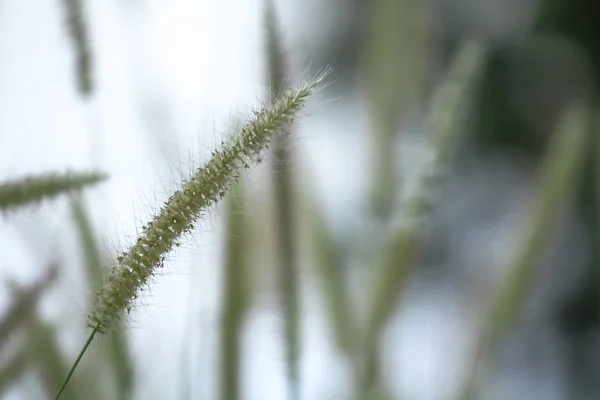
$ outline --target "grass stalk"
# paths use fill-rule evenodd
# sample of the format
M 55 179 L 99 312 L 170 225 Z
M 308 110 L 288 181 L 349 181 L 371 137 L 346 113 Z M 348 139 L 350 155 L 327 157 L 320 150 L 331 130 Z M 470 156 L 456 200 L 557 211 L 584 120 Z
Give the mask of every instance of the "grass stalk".
M 396 309 L 399 298 L 406 284 L 419 250 L 424 222 L 428 212 L 431 194 L 447 169 L 447 164 L 457 141 L 457 126 L 461 112 L 476 81 L 476 75 L 480 68 L 484 54 L 482 47 L 477 42 L 467 41 L 463 45 L 451 67 L 444 83 L 435 94 L 432 105 L 430 120 L 431 137 L 434 156 L 425 168 L 419 186 L 409 198 L 404 213 L 400 216 L 403 220 L 399 227 L 390 235 L 382 263 L 375 276 L 367 327 L 364 335 L 366 355 L 364 360 L 368 364 L 358 369 L 366 376 L 376 380 L 376 375 L 371 371 L 378 368 L 373 363 L 374 357 L 368 353 L 378 351 L 381 333 L 392 313 Z M 365 396 L 377 382 L 363 378 L 359 396 Z
M 398 191 L 398 169 L 397 138 L 402 119 L 407 115 L 416 99 L 424 98 L 428 43 L 428 1 L 418 0 L 373 0 L 367 3 L 367 22 L 365 50 L 365 60 L 366 94 L 368 101 L 370 122 L 374 140 L 372 185 L 370 189 L 370 201 L 373 214 L 382 221 L 386 221 L 393 212 L 393 207 Z
M 278 252 L 277 262 L 280 275 L 279 279 L 280 285 L 279 289 L 282 301 L 282 309 L 284 317 L 284 332 L 288 385 L 291 399 L 299 399 L 299 361 L 301 349 L 300 334 L 300 314 L 299 309 L 300 285 L 297 268 L 296 245 L 296 230 L 294 206 L 294 183 L 292 177 L 293 169 L 290 151 L 289 135 L 282 135 L 274 139 L 272 174 L 272 183 L 274 194 L 275 230 L 277 239 L 276 248 Z M 275 8 L 271 0 L 265 0 L 265 20 L 267 35 L 268 77 L 271 90 L 271 99 L 276 99 L 288 86 L 284 52 L 282 44 L 282 37 L 279 27 Z
M 58 272 L 57 266 L 51 266 L 43 276 L 35 283 L 31 287 L 24 289 L 19 288 L 15 291 L 13 303 L 7 312 L 0 321 L 0 350 L 2 349 L 2 345 L 6 343 L 9 335 L 21 326 L 27 324 L 35 313 L 35 309 L 41 297 L 53 284 L 57 278 Z
M 83 252 L 85 267 L 89 284 L 94 293 L 100 290 L 104 283 L 104 278 L 107 271 L 107 263 L 101 251 L 90 219 L 84 205 L 84 200 L 80 193 L 76 193 L 71 196 L 71 211 L 79 236 Z M 101 343 L 110 364 L 111 370 L 117 381 L 117 391 L 120 398 L 124 400 L 129 398 L 134 379 L 134 367 L 131 359 L 126 341 L 126 332 L 121 321 L 116 321 L 112 334 L 104 338 Z
M 356 349 L 356 327 L 351 318 L 351 303 L 345 281 L 345 277 L 343 272 L 344 264 L 343 256 L 330 231 L 313 198 L 308 200 L 309 224 L 311 244 L 313 251 L 314 264 L 316 269 L 316 275 L 320 282 L 321 288 L 336 344 L 339 350 L 347 356 L 352 358 Z
M 236 400 L 240 398 L 241 352 L 241 337 L 245 316 L 248 308 L 250 275 L 248 269 L 248 258 L 245 249 L 247 236 L 244 209 L 244 189 L 242 180 L 232 187 L 227 199 L 227 223 L 225 253 L 225 266 L 223 282 L 222 318 L 221 323 L 221 375 L 220 396 L 222 400 Z
M 80 94 L 84 97 L 89 96 L 93 91 L 92 68 L 92 61 L 91 50 L 87 26 L 83 8 L 82 0 L 63 0 L 63 6 L 66 17 L 66 25 L 68 29 L 70 39 L 73 45 L 76 56 L 76 67 L 77 87 Z
M 34 349 L 32 349 L 32 344 L 29 339 L 19 347 L 19 348 L 2 366 L 0 369 L 0 397 L 3 397 L 5 391 L 21 377 L 27 370 L 30 366 Z
M 94 328 L 91 332 L 79 353 L 75 361 L 66 376 L 66 378 L 57 393 L 55 400 L 58 400 L 63 394 L 67 390 L 67 386 L 84 355 L 89 347 L 95 336 L 98 332 L 98 328 Z M 56 355 L 48 358 L 53 360 L 57 360 L 61 357 L 56 357 Z
M 389 252 L 385 257 L 383 267 L 379 269 L 380 273 L 376 278 L 373 293 L 373 302 L 369 314 L 371 318 L 368 325 L 374 334 L 380 331 L 390 314 L 396 306 L 396 301 L 406 280 L 407 274 L 416 254 L 422 231 L 424 221 L 427 215 L 432 192 L 437 186 L 445 171 L 454 146 L 457 142 L 457 124 L 462 108 L 475 81 L 474 77 L 481 64 L 483 53 L 478 44 L 468 41 L 459 52 L 444 84 L 438 91 L 433 100 L 430 122 L 433 146 L 435 154 L 429 165 L 426 166 L 419 186 L 408 200 L 402 223 L 390 237 Z
M 474 355 L 467 366 L 467 373 L 456 398 L 464 400 L 476 398 L 475 388 L 479 374 L 484 363 L 517 315 L 526 300 L 532 281 L 541 265 L 540 258 L 556 218 L 557 212 L 570 195 L 583 165 L 584 156 L 590 136 L 589 117 L 585 106 L 581 104 L 572 104 L 566 111 L 558 126 L 546 155 L 541 172 L 539 193 L 530 204 L 531 216 L 523 230 L 521 244 L 511 264 L 507 274 L 491 301 L 482 330 L 476 342 Z

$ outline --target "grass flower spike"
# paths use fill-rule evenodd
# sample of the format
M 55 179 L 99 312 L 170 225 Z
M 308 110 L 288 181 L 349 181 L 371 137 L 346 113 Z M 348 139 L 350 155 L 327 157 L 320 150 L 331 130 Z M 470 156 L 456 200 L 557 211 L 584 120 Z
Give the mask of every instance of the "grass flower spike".
M 10 210 L 34 203 L 38 203 L 42 200 L 52 198 L 67 192 L 80 190 L 87 186 L 95 184 L 106 179 L 108 175 L 98 172 L 84 172 L 82 173 L 67 173 L 63 174 L 51 173 L 35 176 L 31 176 L 21 179 L 7 182 L 0 185 L 0 211 L 6 210 Z
M 192 230 L 194 222 L 211 206 L 218 202 L 238 179 L 242 170 L 260 162 L 261 153 L 268 148 L 269 144 L 274 137 L 285 132 L 316 87 L 329 73 L 331 69 L 325 69 L 314 79 L 295 89 L 289 89 L 269 106 L 253 112 L 253 116 L 229 142 L 223 142 L 221 148 L 214 151 L 210 160 L 176 191 L 169 198 L 154 218 L 146 225 L 136 242 L 129 250 L 120 255 L 107 284 L 99 292 L 87 321 L 92 332 L 74 364 L 65 382 L 66 384 L 96 333 L 105 332 L 122 315 L 131 308 L 131 304 L 148 281 L 163 264 L 164 258 L 173 247 L 177 245 L 182 235 Z
M 176 245 L 182 234 L 193 230 L 193 224 L 199 217 L 201 213 L 224 197 L 225 193 L 237 179 L 242 169 L 258 162 L 259 154 L 266 149 L 274 136 L 285 131 L 317 84 L 325 77 L 326 71 L 314 80 L 296 90 L 289 90 L 270 107 L 254 112 L 254 117 L 242 128 L 241 134 L 228 144 L 223 142 L 221 148 L 214 151 L 211 160 L 197 171 L 195 175 L 173 194 L 154 218 L 143 230 L 135 245 L 128 251 L 118 257 L 118 264 L 107 284 L 99 293 L 88 321 L 90 327 L 102 332 L 129 307 L 140 289 L 163 263 L 165 255 Z

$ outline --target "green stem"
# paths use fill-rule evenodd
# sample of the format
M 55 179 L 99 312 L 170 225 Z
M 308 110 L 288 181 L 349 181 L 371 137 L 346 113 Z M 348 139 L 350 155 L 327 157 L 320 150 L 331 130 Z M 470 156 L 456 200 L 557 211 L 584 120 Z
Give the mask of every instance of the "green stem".
M 59 400 L 67 385 L 75 371 L 81 360 L 95 336 L 98 331 L 98 327 L 93 327 L 92 331 L 80 352 L 69 372 L 60 390 L 54 400 Z
M 247 238 L 246 231 L 246 219 L 244 215 L 244 189 L 241 179 L 230 191 L 227 200 L 227 223 L 223 285 L 222 315 L 221 326 L 221 374 L 220 399 L 225 400 L 236 400 L 240 398 L 240 375 L 242 358 L 241 343 L 245 316 L 248 308 L 249 292 L 250 287 L 246 247 Z
M 458 393 L 457 399 L 464 400 L 475 398 L 477 378 L 484 362 L 494 349 L 521 309 L 540 265 L 540 258 L 545 248 L 549 234 L 555 223 L 557 213 L 567 198 L 572 192 L 573 185 L 583 168 L 582 157 L 588 145 L 589 130 L 586 107 L 576 106 L 569 107 L 559 126 L 547 154 L 543 168 L 539 192 L 531 205 L 530 219 L 525 227 L 518 251 L 505 279 L 492 299 L 483 328 L 477 339 L 473 358 L 469 360 L 467 373 Z
M 299 398 L 299 387 L 300 325 L 299 306 L 300 286 L 297 270 L 294 199 L 293 167 L 289 147 L 288 135 L 276 137 L 273 141 L 274 146 L 273 151 L 274 162 L 272 172 L 277 243 L 278 259 L 280 274 L 280 287 L 284 320 L 284 328 L 287 374 L 289 381 L 290 399 Z M 265 5 L 265 19 L 267 35 L 268 76 L 271 86 L 271 100 L 276 99 L 287 87 L 285 57 L 281 39 L 281 35 L 274 6 L 272 1 L 267 1 Z
M 378 381 L 376 361 L 377 354 L 380 350 L 380 336 L 392 314 L 398 309 L 398 300 L 407 283 L 418 253 L 425 219 L 429 209 L 432 191 L 436 189 L 447 168 L 447 164 L 461 132 L 457 129 L 461 113 L 468 100 L 470 92 L 477 79 L 477 73 L 485 56 L 485 48 L 476 42 L 466 41 L 460 49 L 444 83 L 436 92 L 430 112 L 430 123 L 432 145 L 435 155 L 425 168 L 418 187 L 407 200 L 401 216 L 403 224 L 393 231 L 384 249 L 383 258 L 374 278 L 368 323 L 361 339 L 365 350 L 363 361 L 368 363 L 364 366 L 358 366 L 356 370 L 365 375 L 356 379 L 364 385 L 359 390 L 359 396 L 364 396 L 372 390 L 377 390 Z

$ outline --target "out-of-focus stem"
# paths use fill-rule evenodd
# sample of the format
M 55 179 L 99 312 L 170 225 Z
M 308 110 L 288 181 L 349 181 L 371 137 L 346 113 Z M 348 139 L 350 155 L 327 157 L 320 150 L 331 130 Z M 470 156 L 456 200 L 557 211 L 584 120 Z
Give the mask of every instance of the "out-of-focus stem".
M 424 219 L 428 213 L 431 194 L 447 168 L 447 164 L 458 138 L 457 123 L 464 105 L 476 80 L 476 75 L 484 58 L 484 50 L 478 43 L 467 41 L 459 51 L 444 83 L 436 92 L 433 101 L 430 118 L 431 139 L 434 155 L 425 168 L 418 187 L 409 198 L 403 213 L 399 217 L 401 224 L 390 234 L 382 264 L 375 275 L 368 322 L 363 338 L 367 352 L 378 352 L 381 332 L 397 305 L 398 299 L 407 282 L 420 245 Z M 365 359 L 368 365 L 362 369 L 366 376 L 374 380 L 362 379 L 363 387 L 359 396 L 363 396 L 371 390 L 376 383 L 375 367 L 373 361 L 373 356 L 367 353 Z
M 71 212 L 80 238 L 89 286 L 94 293 L 102 288 L 105 276 L 108 271 L 108 264 L 100 249 L 92 223 L 85 208 L 83 196 L 78 193 L 71 196 Z M 106 350 L 105 352 L 117 382 L 117 391 L 120 399 L 125 400 L 131 397 L 131 391 L 134 380 L 134 367 L 128 350 L 127 339 L 127 333 L 121 320 L 117 321 L 112 334 L 101 339 L 101 344 Z
M 373 0 L 366 3 L 367 11 L 365 54 L 366 93 L 369 106 L 369 118 L 374 141 L 372 160 L 373 175 L 370 196 L 371 207 L 374 214 L 384 222 L 392 214 L 394 201 L 398 191 L 397 176 L 397 139 L 401 121 L 411 106 L 418 106 L 423 97 L 427 75 L 427 53 L 429 49 L 429 9 L 427 0 Z
M 322 286 L 321 291 L 324 297 L 335 339 L 337 346 L 346 356 L 353 357 L 356 350 L 356 326 L 351 319 L 351 304 L 345 283 L 345 277 L 343 271 L 343 261 L 341 252 L 334 240 L 322 215 L 311 197 L 309 207 L 310 237 L 314 253 L 314 261 L 318 277 Z
M 92 58 L 87 26 L 83 8 L 82 0 L 63 0 L 63 6 L 66 16 L 66 25 L 68 28 L 71 41 L 73 45 L 76 58 L 76 68 L 77 86 L 80 94 L 84 97 L 90 96 L 93 90 L 92 69 Z
M 225 258 L 225 266 L 223 278 L 223 293 L 221 325 L 221 337 L 220 342 L 221 350 L 220 399 L 225 400 L 236 400 L 240 398 L 241 350 L 240 343 L 244 320 L 248 306 L 248 292 L 249 288 L 248 259 L 245 249 L 246 237 L 244 209 L 244 193 L 242 180 L 233 186 L 228 195 L 227 202 Z
M 520 246 L 505 278 L 491 302 L 490 308 L 486 316 L 485 323 L 476 343 L 474 355 L 467 367 L 467 373 L 458 394 L 457 399 L 464 400 L 476 398 L 475 386 L 482 364 L 504 334 L 523 304 L 536 272 L 540 266 L 540 257 L 556 219 L 557 212 L 571 192 L 573 185 L 581 171 L 582 163 L 590 135 L 589 116 L 585 105 L 573 104 L 566 112 L 558 127 L 543 164 L 539 193 L 531 202 L 531 217 L 524 229 Z
M 284 319 L 285 345 L 288 386 L 290 399 L 299 399 L 300 318 L 299 311 L 299 296 L 300 288 L 297 269 L 296 248 L 296 233 L 292 169 L 288 135 L 282 135 L 275 138 L 273 142 L 273 165 L 272 169 L 273 179 L 276 243 L 280 276 L 280 290 Z M 287 87 L 285 60 L 276 14 L 272 1 L 268 0 L 265 5 L 265 21 L 267 33 L 268 79 L 271 89 L 271 98 L 275 99 Z
M 19 327 L 28 323 L 34 314 L 40 298 L 51 286 L 56 280 L 59 268 L 55 265 L 51 265 L 38 282 L 34 283 L 32 286 L 25 289 L 21 288 L 14 289 L 14 301 L 9 309 L 0 321 L 0 351 L 2 346 L 6 342 L 10 334 L 14 332 Z

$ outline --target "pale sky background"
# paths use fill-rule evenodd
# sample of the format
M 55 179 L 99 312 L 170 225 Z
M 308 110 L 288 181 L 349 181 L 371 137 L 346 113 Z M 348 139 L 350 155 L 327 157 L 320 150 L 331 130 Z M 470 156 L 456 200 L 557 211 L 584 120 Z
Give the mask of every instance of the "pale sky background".
M 82 101 L 75 87 L 73 49 L 65 34 L 60 0 L 17 0 L 0 2 L 0 180 L 45 172 L 97 168 L 110 174 L 110 180 L 86 192 L 86 199 L 106 248 L 113 253 L 127 244 L 178 181 L 209 153 L 231 116 L 255 106 L 265 91 L 261 0 L 109 0 L 85 2 L 92 48 L 94 92 L 90 101 Z M 217 393 L 215 366 L 218 332 L 218 298 L 221 231 L 218 211 L 209 221 L 204 221 L 146 293 L 141 306 L 130 323 L 129 338 L 139 370 L 136 399 L 174 399 L 181 395 L 181 385 L 190 379 L 195 399 L 213 399 Z M 44 317 L 63 327 L 61 340 L 72 361 L 87 337 L 82 327 L 88 298 L 67 201 L 62 199 L 0 218 L 0 273 L 23 284 L 34 281 L 52 257 L 57 257 L 64 267 L 58 287 L 41 305 Z M 329 117 L 310 107 L 296 130 L 310 178 L 317 186 L 325 210 L 336 231 L 344 231 L 344 224 L 357 224 L 347 217 L 357 213 L 364 187 L 365 146 L 363 106 L 356 99 L 338 99 L 327 110 L 335 113 Z M 446 299 L 416 299 L 393 332 L 390 363 L 403 379 L 390 378 L 396 389 L 414 400 L 441 400 L 458 369 L 451 367 L 464 343 L 461 334 L 459 310 L 452 304 L 451 296 Z M 261 306 L 250 316 L 246 340 L 246 366 L 242 392 L 247 399 L 284 399 L 283 354 L 279 336 L 279 318 L 272 306 Z M 303 340 L 302 377 L 304 399 L 345 399 L 346 374 L 331 343 L 317 293 L 304 292 L 305 331 Z M 278 1 L 287 41 L 295 66 L 310 62 L 311 57 L 303 48 L 318 36 L 313 25 L 319 25 L 319 1 L 296 2 Z M 1 312 L 9 305 L 8 292 L 0 290 Z M 182 376 L 182 348 L 191 360 Z M 7 398 L 22 399 L 27 394 L 16 388 Z M 316 98 L 317 105 L 331 99 Z M 297 10 L 288 4 L 303 4 Z

